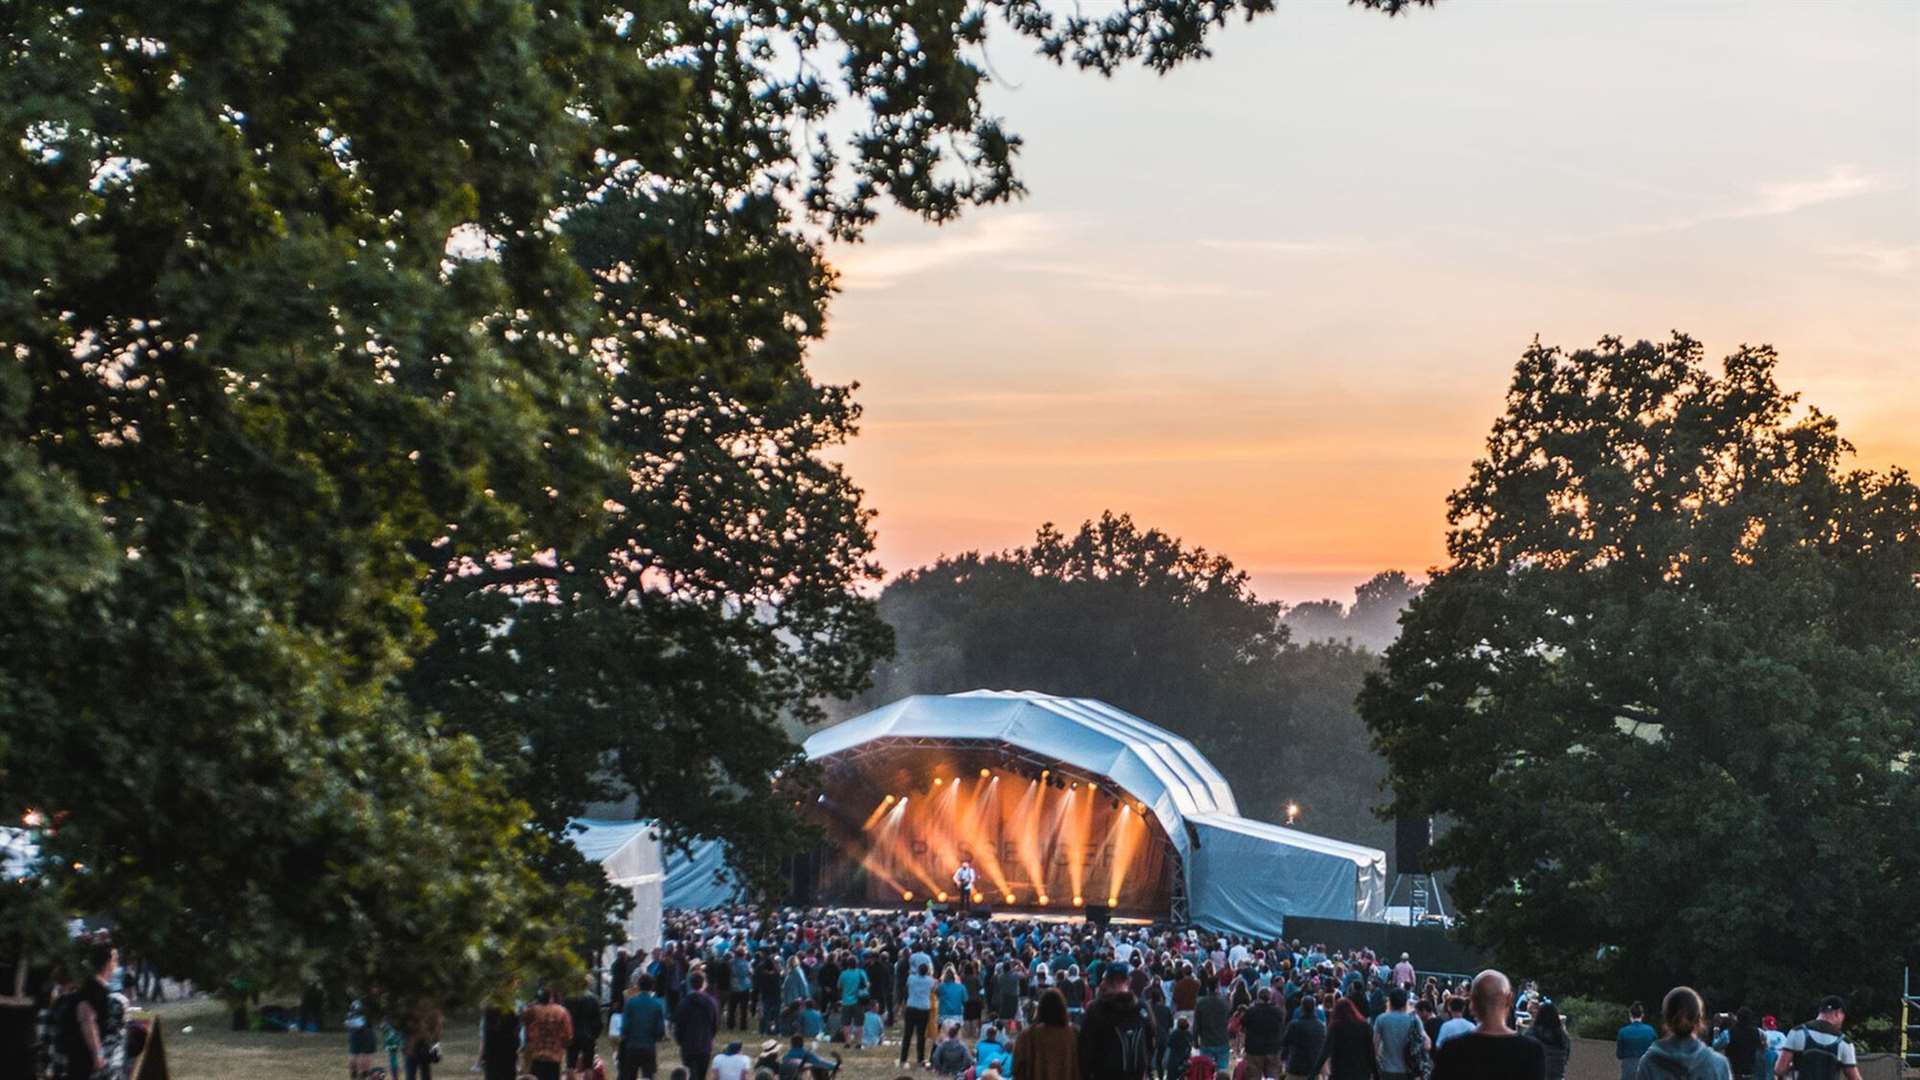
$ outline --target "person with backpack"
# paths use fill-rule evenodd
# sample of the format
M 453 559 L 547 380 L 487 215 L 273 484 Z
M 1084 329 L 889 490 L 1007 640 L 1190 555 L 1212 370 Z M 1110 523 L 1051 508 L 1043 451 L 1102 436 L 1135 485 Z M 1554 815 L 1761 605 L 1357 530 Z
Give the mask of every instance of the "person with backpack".
M 1259 988 L 1255 1001 L 1241 1016 L 1241 1030 L 1244 1040 L 1244 1053 L 1251 1075 L 1257 1078 L 1279 1077 L 1282 1073 L 1281 1043 L 1286 1023 L 1284 1014 L 1274 1002 L 1271 988 Z
M 1381 1080 L 1410 1080 L 1424 1074 L 1424 1064 L 1429 1048 L 1427 1035 L 1419 1017 L 1407 1008 L 1409 997 L 1407 988 L 1395 986 L 1388 995 L 1388 1009 L 1372 1020 Z
M 1721 1050 L 1727 1058 L 1735 1080 L 1749 1080 L 1757 1075 L 1766 1047 L 1766 1038 L 1752 1009 L 1743 1005 L 1737 1011 L 1730 1026 L 1714 1039 L 1715 1048 Z
M 1154 1053 L 1152 1025 L 1139 1000 L 1130 989 L 1131 972 L 1127 965 L 1116 962 L 1105 967 L 1098 997 L 1086 1011 L 1079 1038 L 1079 1060 L 1082 1080 L 1144 1080 Z
M 1822 1000 L 1817 1018 L 1791 1030 L 1780 1050 L 1774 1074 L 1784 1077 L 1790 1073 L 1797 1074 L 1797 1080 L 1834 1080 L 1843 1075 L 1849 1080 L 1860 1080 L 1855 1049 L 1841 1033 L 1846 1017 L 1844 998 L 1830 996 Z

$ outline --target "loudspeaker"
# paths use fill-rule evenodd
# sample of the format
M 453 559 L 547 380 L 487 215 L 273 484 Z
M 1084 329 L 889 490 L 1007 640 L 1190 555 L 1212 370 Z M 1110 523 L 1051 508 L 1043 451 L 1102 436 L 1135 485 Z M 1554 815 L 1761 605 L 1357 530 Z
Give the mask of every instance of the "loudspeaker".
M 1397 817 L 1395 824 L 1395 862 L 1396 874 L 1418 874 L 1427 872 L 1427 853 L 1432 841 L 1432 818 L 1422 817 Z
M 953 909 L 953 904 L 942 902 L 937 902 L 929 906 L 931 913 L 937 916 L 949 915 Z
M 1111 919 L 1111 908 L 1105 905 L 1087 904 L 1084 908 L 1084 917 L 1087 922 L 1105 930 Z
M 970 911 L 970 915 L 983 921 L 992 919 L 992 905 L 983 903 L 974 905 Z

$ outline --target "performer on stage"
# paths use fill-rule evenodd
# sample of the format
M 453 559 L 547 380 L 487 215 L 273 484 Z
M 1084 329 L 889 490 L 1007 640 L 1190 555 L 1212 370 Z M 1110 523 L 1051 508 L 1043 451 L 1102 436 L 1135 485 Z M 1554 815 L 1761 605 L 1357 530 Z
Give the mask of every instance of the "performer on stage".
M 960 911 L 970 910 L 977 875 L 969 859 L 964 859 L 953 875 L 953 882 L 958 887 Z

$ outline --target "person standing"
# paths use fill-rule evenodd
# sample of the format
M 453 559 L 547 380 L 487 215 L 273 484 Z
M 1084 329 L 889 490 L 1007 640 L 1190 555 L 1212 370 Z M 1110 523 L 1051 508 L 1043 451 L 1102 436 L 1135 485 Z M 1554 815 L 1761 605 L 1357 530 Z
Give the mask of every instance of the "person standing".
M 566 1069 L 569 1076 L 584 1080 L 590 1080 L 596 1056 L 597 1041 L 602 1032 L 603 1018 L 600 1000 L 583 984 L 579 993 L 569 998 L 563 1003 L 571 1021 L 572 1031 L 566 1052 Z
M 610 984 L 607 999 L 611 1008 L 617 1011 L 622 1007 L 633 976 L 633 959 L 625 947 L 617 950 L 609 971 Z
M 1228 1069 L 1232 1035 L 1230 1029 L 1230 1011 L 1226 998 L 1218 992 L 1202 992 L 1196 997 L 1191 1015 L 1193 1035 L 1200 1052 L 1212 1058 L 1217 1072 L 1224 1074 Z M 1177 1010 L 1174 1014 L 1177 1023 L 1180 1014 Z
M 970 860 L 964 858 L 952 877 L 958 893 L 958 907 L 961 912 L 970 911 L 977 878 L 977 873 Z
M 643 974 L 638 977 L 638 991 L 623 1005 L 618 1063 L 619 1080 L 654 1079 L 657 1072 L 657 1045 L 667 1034 L 665 1004 L 654 992 L 655 984 L 652 976 Z
M 422 999 L 416 1002 L 406 1021 L 404 1066 L 406 1080 L 431 1080 L 433 1065 L 437 1063 L 440 1055 L 439 1043 L 443 1032 L 444 1014 L 432 1000 Z
M 480 1064 L 484 1080 L 515 1080 L 519 1075 L 520 1028 L 518 1016 L 510 1009 L 496 1006 L 488 1008 L 482 1015 Z
M 1547 1080 L 1565 1080 L 1572 1051 L 1572 1043 L 1560 1013 L 1554 1003 L 1541 1003 L 1534 1012 L 1529 1037 L 1540 1043 L 1545 1053 Z
M 1037 1000 L 1034 1022 L 1023 1031 L 1014 1043 L 1012 1080 L 1081 1080 L 1077 1036 L 1069 1024 L 1064 998 L 1057 990 L 1047 989 Z
M 716 1000 L 707 992 L 704 972 L 696 971 L 687 977 L 687 990 L 673 1016 L 673 1034 L 689 1077 L 698 1080 L 707 1076 L 721 1019 L 721 1010 Z
M 753 982 L 754 968 L 744 946 L 735 948 L 730 959 L 731 977 L 728 996 L 726 1000 L 727 1025 L 730 1030 L 746 1030 L 751 1023 L 755 995 Z
M 343 1023 L 348 1032 L 349 1068 L 351 1080 L 362 1080 L 371 1070 L 378 1043 L 375 1030 L 365 1012 L 362 1002 L 357 999 L 350 1003 Z
M 1299 1013 L 1287 1026 L 1283 1033 L 1281 1051 L 1285 1066 L 1285 1075 L 1293 1080 L 1305 1080 L 1318 1074 L 1327 1037 L 1326 1027 L 1319 1017 L 1319 1009 L 1315 994 L 1307 993 L 1302 998 Z
M 1423 1064 L 1429 1050 L 1428 1038 L 1418 1016 L 1408 1009 L 1409 996 L 1406 987 L 1397 986 L 1388 994 L 1388 1008 L 1372 1022 L 1381 1080 L 1407 1080 L 1424 1072 Z
M 863 1021 L 861 1015 L 871 991 L 871 985 L 866 970 L 849 959 L 838 975 L 839 1030 L 844 1037 L 857 1040 L 860 1027 Z
M 710 1080 L 746 1080 L 754 1067 L 754 1059 L 743 1052 L 741 1043 L 737 1041 L 728 1044 L 723 1053 L 714 1057 L 710 1069 Z
M 525 1048 L 530 1060 L 530 1071 L 537 1080 L 559 1080 L 568 1049 L 573 1040 L 573 1027 L 569 1010 L 555 1002 L 551 990 L 542 987 L 537 993 L 535 1001 L 522 1012 L 521 1020 L 525 1035 Z
M 759 1034 L 772 1035 L 778 1031 L 778 1021 L 781 1005 L 781 972 L 777 963 L 772 956 L 763 952 L 756 964 L 753 980 L 756 993 L 759 998 Z
M 1783 1077 L 1796 1072 L 1801 1080 L 1827 1080 L 1843 1073 L 1850 1080 L 1860 1080 L 1855 1048 L 1842 1036 L 1846 1015 L 1844 998 L 1830 996 L 1822 1001 L 1817 1018 L 1790 1031 L 1779 1051 L 1775 1075 Z
M 926 1033 L 933 1006 L 934 981 L 931 974 L 931 967 L 929 963 L 920 965 L 907 979 L 904 996 L 903 1028 L 899 1063 L 903 1066 L 909 1061 L 909 1047 L 918 1042 L 917 1056 L 912 1059 L 923 1067 L 927 1062 L 927 1045 Z
M 1253 1003 L 1241 1016 L 1241 1031 L 1244 1041 L 1244 1053 L 1250 1075 L 1261 1078 L 1280 1077 L 1284 1068 L 1281 1047 L 1286 1021 L 1284 1014 L 1274 1003 L 1271 988 L 1263 987 L 1257 991 Z
M 1415 969 L 1410 961 L 1410 954 L 1403 952 L 1398 962 L 1392 970 L 1392 986 L 1411 992 L 1416 979 Z
M 1703 1005 L 1698 993 L 1682 985 L 1671 990 L 1663 1000 L 1662 1017 L 1667 1037 L 1655 1041 L 1640 1060 L 1634 1075 L 1639 1080 L 1731 1080 L 1731 1070 L 1726 1060 L 1697 1036 L 1704 1032 Z
M 1459 997 L 1450 997 L 1446 1003 L 1447 1019 L 1440 1025 L 1439 1032 L 1434 1041 L 1436 1051 L 1452 1039 L 1471 1032 L 1475 1026 L 1473 1021 L 1466 1016 L 1467 1004 L 1466 999 Z
M 1616 1058 L 1619 1062 L 1621 1080 L 1631 1080 L 1637 1070 L 1639 1061 L 1657 1038 L 1657 1033 L 1644 1019 L 1644 1006 L 1636 1001 L 1629 1008 L 1629 1023 L 1620 1028 L 1616 1036 Z
M 1473 1011 L 1479 1022 L 1468 1032 L 1450 1037 L 1435 1051 L 1432 1080 L 1545 1080 L 1545 1053 L 1539 1043 L 1522 1037 L 1506 1024 L 1513 1001 L 1512 986 L 1504 974 L 1489 968 L 1475 977 L 1470 989 Z
M 1115 963 L 1104 968 L 1098 995 L 1086 1012 L 1079 1038 L 1079 1060 L 1082 1080 L 1143 1080 L 1152 1061 L 1154 1049 L 1151 1023 L 1130 988 L 1130 970 L 1125 964 Z
M 1352 997 L 1342 997 L 1335 1005 L 1320 1063 L 1315 1070 L 1316 1075 L 1324 1069 L 1330 1080 L 1378 1080 L 1379 1074 L 1373 1031 L 1360 1007 Z

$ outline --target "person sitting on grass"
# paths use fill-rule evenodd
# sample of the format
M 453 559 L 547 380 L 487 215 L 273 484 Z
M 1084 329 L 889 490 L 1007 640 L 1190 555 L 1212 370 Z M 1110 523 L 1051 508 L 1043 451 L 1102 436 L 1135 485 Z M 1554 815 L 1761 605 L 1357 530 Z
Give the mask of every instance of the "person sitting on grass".
M 879 1001 L 870 999 L 862 1019 L 860 1034 L 856 1037 L 855 1048 L 865 1045 L 880 1046 L 884 1044 L 884 1025 Z
M 1000 1041 L 998 1030 L 993 1025 L 988 1025 L 982 1030 L 975 1048 L 976 1069 L 979 1074 L 1011 1068 L 1011 1054 Z
M 941 1076 L 958 1077 L 973 1065 L 973 1057 L 960 1037 L 960 1023 L 952 1023 L 945 1028 L 944 1036 L 931 1056 L 930 1067 Z

